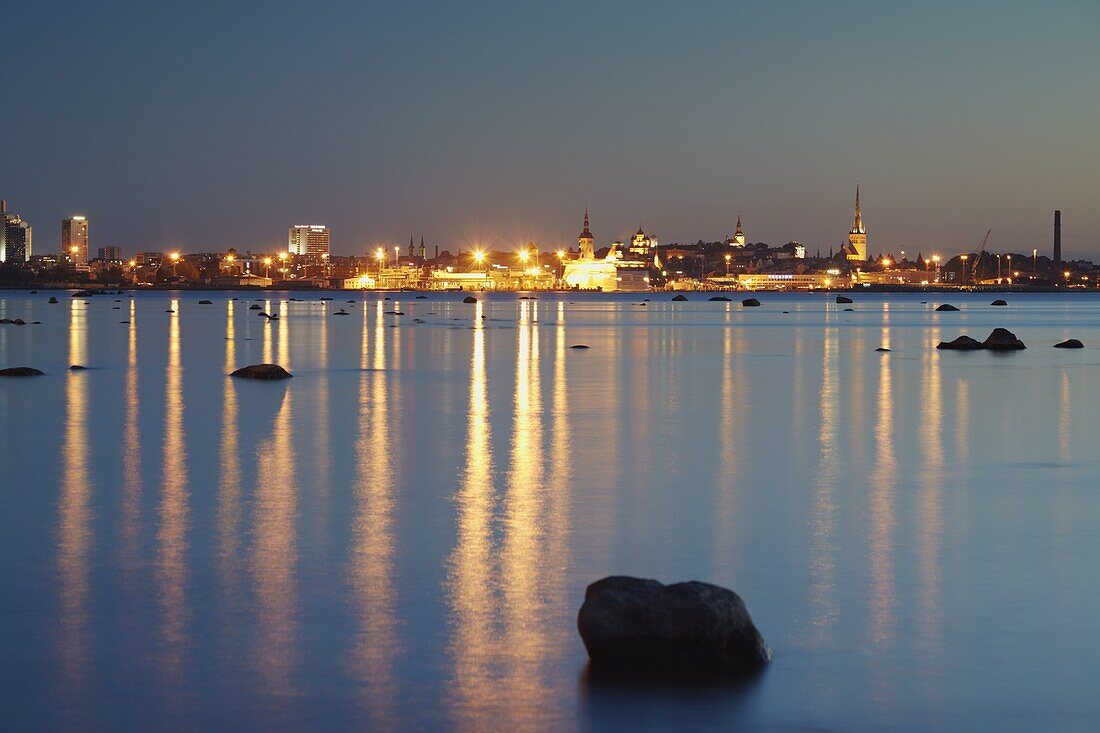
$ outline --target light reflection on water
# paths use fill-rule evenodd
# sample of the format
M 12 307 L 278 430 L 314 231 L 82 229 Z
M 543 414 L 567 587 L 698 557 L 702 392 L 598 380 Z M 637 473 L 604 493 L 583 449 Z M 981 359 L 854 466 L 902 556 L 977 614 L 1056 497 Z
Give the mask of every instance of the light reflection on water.
M 329 304 L 269 296 L 262 305 L 279 320 L 260 319 L 245 300 L 203 307 L 190 295 L 142 294 L 128 302 L 128 325 L 97 300 L 47 308 L 41 326 L 0 333 L 0 355 L 7 362 L 38 362 L 48 377 L 0 385 L 0 446 L 6 477 L 0 532 L 8 600 L 0 609 L 5 660 L 3 727 L 113 729 L 122 709 L 139 728 L 429 728 L 546 730 L 692 726 L 884 728 L 903 718 L 917 728 L 968 730 L 974 709 L 997 730 L 1028 729 L 1012 709 L 1038 710 L 1047 727 L 1069 729 L 1099 713 L 1089 682 L 1100 669 L 1091 640 L 1099 635 L 1091 561 L 1100 550 L 1091 418 L 1099 406 L 1086 381 L 1100 359 L 1047 348 L 1052 334 L 1100 343 L 1100 300 L 1081 299 L 1072 308 L 1020 297 L 1009 311 L 987 312 L 976 298 L 952 321 L 910 298 L 860 302 L 850 314 L 821 299 L 774 296 L 753 314 L 731 305 L 544 296 L 535 302 L 483 296 L 472 307 L 447 298 L 357 301 L 338 319 Z M 574 623 L 586 583 L 611 572 L 731 583 L 746 599 L 777 657 L 759 683 L 740 692 L 636 695 L 589 686 Z M 930 347 L 963 331 L 981 335 L 1005 319 L 1033 347 L 1019 355 L 949 354 Z M 263 361 L 281 362 L 297 375 L 287 383 L 247 383 L 225 377 L 239 365 Z M 25 429 L 33 409 L 59 424 L 46 434 Z M 38 301 L 4 297 L 2 313 L 17 318 Z M 1015 642 L 1024 620 L 1038 637 Z

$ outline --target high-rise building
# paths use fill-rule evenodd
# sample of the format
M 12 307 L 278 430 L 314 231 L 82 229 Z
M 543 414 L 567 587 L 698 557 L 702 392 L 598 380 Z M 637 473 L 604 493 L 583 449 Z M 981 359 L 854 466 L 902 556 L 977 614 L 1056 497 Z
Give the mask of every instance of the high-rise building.
M 854 221 L 853 226 L 848 235 L 848 245 L 846 249 L 846 256 L 849 261 L 864 261 L 867 257 L 867 241 L 866 234 L 861 214 L 859 185 L 857 184 L 854 214 Z
M 122 257 L 120 248 L 116 246 L 107 246 L 98 248 L 97 253 L 97 259 L 103 262 L 114 261 L 121 261 Z
M 67 219 L 63 219 L 61 225 L 61 254 L 68 257 L 73 264 L 86 264 L 89 260 L 89 238 L 88 231 L 89 227 L 87 218 L 83 216 L 74 216 Z
M 28 261 L 32 255 L 32 227 L 16 214 L 8 212 L 6 206 L 6 201 L 0 200 L 0 262 L 15 264 L 22 264 Z
M 1056 283 L 1063 281 L 1064 275 L 1062 269 L 1061 236 L 1061 210 L 1055 210 L 1054 215 L 1054 236 L 1052 266 L 1053 270 L 1052 275 L 1053 282 Z
M 320 259 L 329 254 L 330 234 L 328 227 L 323 225 L 296 225 L 289 228 L 288 245 L 288 251 L 292 254 Z
M 594 259 L 594 238 L 590 230 L 588 208 L 586 205 L 584 217 L 583 229 L 578 238 L 579 251 L 581 259 Z

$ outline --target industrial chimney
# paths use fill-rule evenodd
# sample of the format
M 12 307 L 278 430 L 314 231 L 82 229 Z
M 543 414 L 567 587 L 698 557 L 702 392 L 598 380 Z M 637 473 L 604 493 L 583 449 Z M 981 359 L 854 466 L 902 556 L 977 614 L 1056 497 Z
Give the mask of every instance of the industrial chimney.
M 0 214 L 6 213 L 6 200 L 2 199 L 0 199 Z
M 1054 215 L 1054 233 L 1053 256 L 1053 281 L 1056 282 L 1063 278 L 1062 269 L 1061 246 L 1061 210 L 1055 210 Z

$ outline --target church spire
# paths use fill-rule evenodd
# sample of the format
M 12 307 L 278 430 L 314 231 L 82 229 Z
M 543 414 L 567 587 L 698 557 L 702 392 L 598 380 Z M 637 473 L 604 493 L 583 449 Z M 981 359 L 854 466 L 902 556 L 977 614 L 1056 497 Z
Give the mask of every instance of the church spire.
M 742 227 L 741 218 L 739 214 L 738 216 L 736 226 L 736 230 L 735 235 L 739 235 L 743 234 Z
M 854 221 L 852 233 L 864 233 L 860 203 L 860 194 L 859 185 L 857 181 L 854 215 Z

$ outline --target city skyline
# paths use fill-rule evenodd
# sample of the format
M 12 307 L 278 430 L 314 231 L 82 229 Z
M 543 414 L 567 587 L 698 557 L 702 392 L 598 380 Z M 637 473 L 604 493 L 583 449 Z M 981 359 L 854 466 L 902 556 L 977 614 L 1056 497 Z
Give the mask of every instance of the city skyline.
M 466 249 L 478 242 L 569 242 L 585 202 L 598 216 L 606 240 L 627 239 L 640 223 L 664 242 L 691 242 L 731 235 L 739 213 L 757 242 L 797 241 L 822 250 L 847 241 L 852 185 L 862 183 L 870 249 L 972 249 L 990 227 L 995 248 L 1025 250 L 1049 242 L 1049 211 L 1064 210 L 1066 256 L 1100 254 L 1100 216 L 1094 172 L 1100 165 L 1100 132 L 1090 121 L 1100 115 L 1099 7 L 1085 1 L 1010 7 L 988 2 L 914 7 L 856 2 L 835 5 L 694 3 L 686 6 L 375 5 L 352 9 L 233 5 L 217 10 L 215 32 L 202 12 L 109 3 L 90 7 L 17 2 L 5 11 L 12 33 L 6 78 L 18 84 L 20 100 L 0 122 L 0 135 L 8 142 L 0 187 L 12 208 L 40 226 L 80 211 L 97 220 L 95 242 L 131 249 L 170 245 L 186 251 L 234 246 L 275 247 L 294 222 L 322 221 L 333 229 L 333 254 L 352 254 L 380 242 L 403 243 L 411 233 Z M 293 28 L 314 38 L 309 54 L 286 53 L 284 40 Z M 203 35 L 203 52 L 190 41 Z

